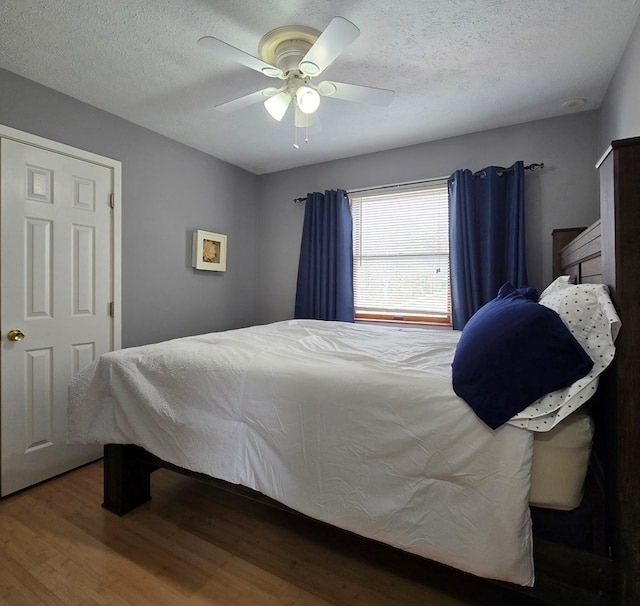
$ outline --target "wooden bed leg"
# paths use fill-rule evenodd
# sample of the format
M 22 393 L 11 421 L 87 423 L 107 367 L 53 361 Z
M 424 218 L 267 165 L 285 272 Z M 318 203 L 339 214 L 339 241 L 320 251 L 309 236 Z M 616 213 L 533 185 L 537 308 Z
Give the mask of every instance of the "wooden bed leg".
M 110 444 L 104 446 L 104 500 L 102 507 L 120 516 L 125 514 L 151 499 L 150 488 L 150 475 L 156 468 L 143 460 L 142 455 L 144 451 L 136 446 L 129 445 Z

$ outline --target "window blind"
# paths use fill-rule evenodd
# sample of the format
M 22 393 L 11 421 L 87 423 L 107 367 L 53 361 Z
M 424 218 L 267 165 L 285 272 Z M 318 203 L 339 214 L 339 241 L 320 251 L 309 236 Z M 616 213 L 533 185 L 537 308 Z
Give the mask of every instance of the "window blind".
M 353 222 L 354 264 L 354 298 L 356 315 L 379 315 L 402 319 L 406 316 L 435 316 L 448 318 L 450 314 L 448 211 L 448 192 L 446 180 L 399 191 L 375 190 L 364 195 L 351 197 Z

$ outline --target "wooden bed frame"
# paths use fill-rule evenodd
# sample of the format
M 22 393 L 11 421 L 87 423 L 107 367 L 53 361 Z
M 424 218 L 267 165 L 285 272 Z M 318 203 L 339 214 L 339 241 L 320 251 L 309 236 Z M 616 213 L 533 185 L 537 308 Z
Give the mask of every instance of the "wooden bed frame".
M 500 584 L 557 606 L 640 605 L 640 258 L 640 137 L 613 142 L 598 164 L 601 184 L 601 219 L 564 247 L 554 261 L 554 270 L 570 274 L 577 282 L 602 282 L 608 285 L 622 322 L 614 364 L 606 372 L 601 381 L 599 406 L 602 412 L 602 424 L 598 428 L 603 454 L 602 474 L 605 479 L 608 554 L 577 550 L 560 544 L 538 539 L 534 540 L 534 556 L 536 567 L 536 587 L 529 588 Z M 167 468 L 274 506 L 284 507 L 259 493 L 168 464 L 138 447 L 129 445 L 106 445 L 105 449 L 104 508 L 122 516 L 151 498 L 150 475 L 156 468 Z M 425 560 L 425 566 L 433 565 Z

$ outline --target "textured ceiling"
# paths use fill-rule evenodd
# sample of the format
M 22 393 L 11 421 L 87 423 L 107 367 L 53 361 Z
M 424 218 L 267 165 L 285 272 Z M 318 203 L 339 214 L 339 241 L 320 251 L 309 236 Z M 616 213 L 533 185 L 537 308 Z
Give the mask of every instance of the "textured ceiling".
M 458 135 L 563 114 L 563 102 L 576 98 L 588 99 L 580 111 L 598 108 L 640 11 L 637 0 L 360 0 L 352 1 L 312 0 L 0 0 L 0 67 L 35 81 L 258 174 Z M 322 30 L 336 14 L 351 20 L 362 32 L 320 78 L 396 90 L 391 106 L 383 108 L 324 98 L 319 110 L 320 126 L 310 128 L 309 143 L 294 149 L 293 119 L 290 111 L 280 124 L 272 120 L 260 104 L 226 115 L 213 106 L 273 84 L 272 80 L 244 66 L 222 59 L 196 43 L 201 36 L 214 36 L 256 56 L 259 39 L 268 31 L 281 25 L 300 24 Z

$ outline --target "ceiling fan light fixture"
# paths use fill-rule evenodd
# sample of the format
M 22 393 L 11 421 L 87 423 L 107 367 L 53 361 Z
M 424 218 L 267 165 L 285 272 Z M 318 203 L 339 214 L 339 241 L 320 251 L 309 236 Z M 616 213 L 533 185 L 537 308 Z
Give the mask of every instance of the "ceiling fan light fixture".
M 291 97 L 287 91 L 283 91 L 275 95 L 264 101 L 264 105 L 269 114 L 277 121 L 281 121 L 286 112 L 288 107 L 291 102 Z
M 308 86 L 302 86 L 297 89 L 296 94 L 297 105 L 300 110 L 301 111 L 306 114 L 311 114 L 318 109 L 320 102 L 320 95 L 316 90 Z
M 307 129 L 304 142 L 308 142 L 308 127 L 313 124 L 322 97 L 333 97 L 343 100 L 385 106 L 391 102 L 394 94 L 391 90 L 327 81 L 312 84 L 312 79 L 323 73 L 344 50 L 359 36 L 360 31 L 355 25 L 346 19 L 336 15 L 322 32 L 306 26 L 285 26 L 276 28 L 266 33 L 260 41 L 258 48 L 259 58 L 243 51 L 215 37 L 206 36 L 198 40 L 199 44 L 216 52 L 224 59 L 231 60 L 272 78 L 277 78 L 283 81 L 279 88 L 269 87 L 214 106 L 220 111 L 229 112 L 239 110 L 262 101 L 267 111 L 274 120 L 281 121 L 288 110 L 289 105 L 293 105 L 296 137 L 294 147 L 298 148 L 296 135 L 300 129 Z

